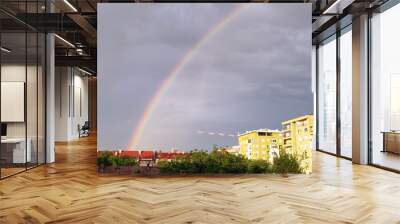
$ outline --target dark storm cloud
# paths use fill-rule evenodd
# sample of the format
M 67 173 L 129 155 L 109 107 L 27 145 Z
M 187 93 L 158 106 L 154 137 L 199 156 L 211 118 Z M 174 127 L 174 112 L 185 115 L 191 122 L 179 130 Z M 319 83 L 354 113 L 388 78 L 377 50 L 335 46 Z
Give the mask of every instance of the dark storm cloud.
M 186 64 L 161 100 L 146 126 L 140 147 L 168 149 L 174 147 L 185 149 L 202 148 L 210 148 L 212 144 L 229 145 L 237 144 L 237 139 L 226 135 L 253 129 L 264 128 L 278 129 L 282 120 L 312 112 L 311 75 L 311 27 L 310 6 L 306 4 L 254 4 L 242 10 L 238 16 L 228 23 L 198 50 L 190 62 Z M 103 148 L 122 147 L 127 144 L 131 133 L 151 97 L 171 70 L 202 36 L 226 16 L 234 8 L 236 4 L 150 4 L 118 5 L 100 6 L 99 27 L 99 74 L 100 88 L 108 92 L 101 95 L 101 114 L 100 123 L 105 127 L 120 125 L 111 131 L 107 128 L 101 129 L 103 140 L 99 141 Z M 223 135 L 198 134 L 199 129 L 205 132 L 225 133 Z M 106 54 L 109 52 L 118 52 L 118 58 L 113 58 L 116 54 Z

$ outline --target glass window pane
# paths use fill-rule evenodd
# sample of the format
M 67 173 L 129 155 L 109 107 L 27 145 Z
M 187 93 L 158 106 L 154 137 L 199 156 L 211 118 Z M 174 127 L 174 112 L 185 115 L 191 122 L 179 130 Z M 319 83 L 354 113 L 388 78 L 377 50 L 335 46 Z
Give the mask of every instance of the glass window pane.
M 340 123 L 341 130 L 340 135 L 341 133 L 340 141 L 341 139 L 341 155 L 347 157 L 352 158 L 352 34 L 351 30 L 341 35 L 340 40 L 340 117 L 341 125 Z
M 318 49 L 318 121 L 318 146 L 320 150 L 326 151 L 332 153 L 336 153 L 336 41 L 334 36 L 331 41 L 320 45 Z
M 26 83 L 27 93 L 26 97 L 27 111 L 27 136 L 28 150 L 30 147 L 30 160 L 27 165 L 29 169 L 29 167 L 33 167 L 37 165 L 38 156 L 37 131 L 38 133 L 37 117 L 38 113 L 37 112 L 38 108 L 37 107 L 38 101 L 37 103 L 38 93 L 37 85 L 38 75 L 38 47 L 38 36 L 36 32 L 28 32 L 27 35 L 27 60 L 27 78 Z
M 39 32 L 38 53 L 38 80 L 37 78 L 38 84 L 38 164 L 42 164 L 45 163 L 45 79 L 45 61 L 46 57 L 45 50 L 45 35 Z
M 372 19 L 372 57 L 371 94 L 372 146 L 372 163 L 393 169 L 400 170 L 400 84 L 400 65 L 399 61 L 400 43 L 400 32 L 398 32 L 398 25 L 400 21 L 400 5 L 397 5 L 392 8 L 380 14 L 375 15 Z
M 26 75 L 26 35 L 24 31 L 19 33 L 1 33 L 1 40 L 1 67 L 1 117 L 2 132 L 1 141 L 1 171 L 2 177 L 8 176 L 25 170 L 26 162 L 30 162 L 30 150 L 26 151 L 26 130 L 25 107 Z

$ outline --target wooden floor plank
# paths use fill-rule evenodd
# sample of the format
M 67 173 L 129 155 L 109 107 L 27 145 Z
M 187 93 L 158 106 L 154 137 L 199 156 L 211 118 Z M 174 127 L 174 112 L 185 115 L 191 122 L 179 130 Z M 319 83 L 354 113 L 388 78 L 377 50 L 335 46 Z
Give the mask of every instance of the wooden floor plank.
M 313 156 L 313 173 L 309 175 L 292 175 L 287 178 L 276 175 L 245 175 L 221 177 L 167 177 L 153 178 L 98 175 L 95 164 L 96 152 L 96 141 L 95 136 L 72 142 L 56 145 L 56 163 L 40 167 L 0 181 L 0 223 L 400 223 L 400 175 L 368 166 L 353 165 L 352 162 L 317 152 Z

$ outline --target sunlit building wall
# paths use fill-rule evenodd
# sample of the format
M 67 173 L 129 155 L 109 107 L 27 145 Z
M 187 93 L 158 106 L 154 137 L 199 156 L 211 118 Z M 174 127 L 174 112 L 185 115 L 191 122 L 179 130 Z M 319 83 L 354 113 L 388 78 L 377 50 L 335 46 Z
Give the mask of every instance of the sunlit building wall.
M 311 164 L 312 160 L 311 158 L 313 142 L 314 130 L 314 120 L 313 115 L 307 115 L 295 118 L 282 122 L 283 147 L 286 152 L 292 154 L 296 155 L 297 157 L 301 158 L 301 164 L 303 168 L 307 169 L 311 169 Z
M 282 149 L 283 144 L 282 133 L 278 130 L 260 129 L 256 130 L 248 131 L 244 133 L 239 135 L 238 139 L 240 147 L 240 154 L 244 156 L 249 159 L 257 159 L 270 160 L 272 163 L 273 156 L 279 155 L 279 150 Z

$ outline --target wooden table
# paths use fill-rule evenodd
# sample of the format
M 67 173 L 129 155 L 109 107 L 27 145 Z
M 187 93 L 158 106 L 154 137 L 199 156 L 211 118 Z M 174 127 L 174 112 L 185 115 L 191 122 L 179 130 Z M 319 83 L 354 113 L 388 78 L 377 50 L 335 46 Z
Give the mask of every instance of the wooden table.
M 389 152 L 393 153 L 400 154 L 400 131 L 384 131 L 383 134 L 383 151 L 381 152 Z

